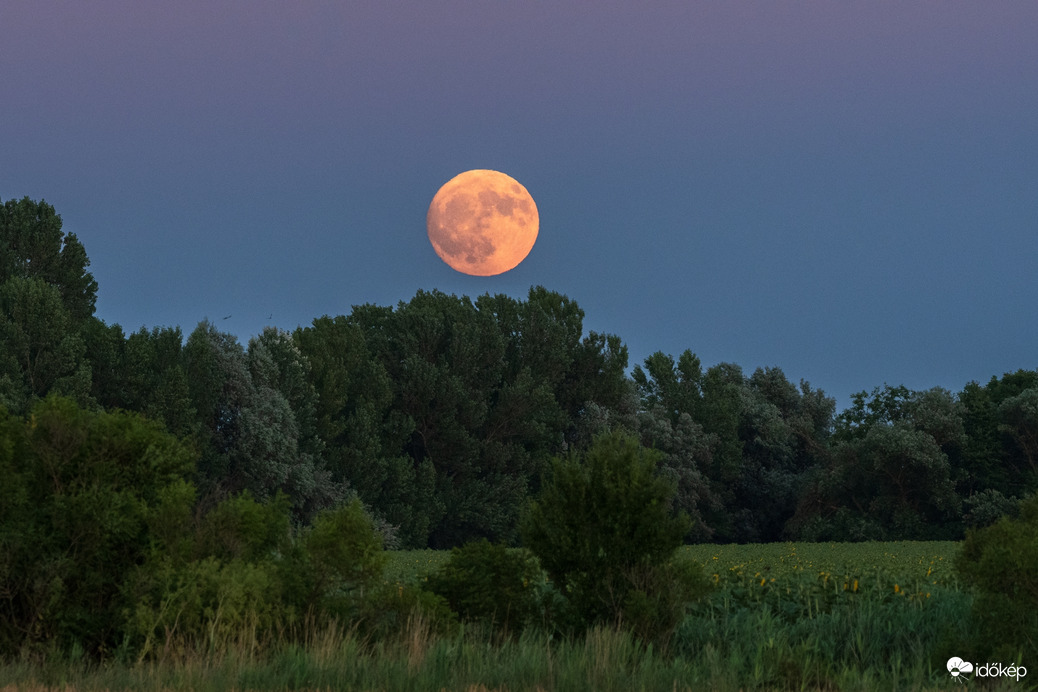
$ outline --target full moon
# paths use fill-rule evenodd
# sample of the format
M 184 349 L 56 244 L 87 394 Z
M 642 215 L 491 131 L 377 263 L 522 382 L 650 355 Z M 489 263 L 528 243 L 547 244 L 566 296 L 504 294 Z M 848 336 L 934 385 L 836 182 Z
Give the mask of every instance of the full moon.
M 492 276 L 511 270 L 525 259 L 536 241 L 539 227 L 539 217 L 535 203 L 525 187 L 509 176 L 493 170 L 471 170 L 460 174 L 444 184 L 434 196 L 427 213 L 427 229 L 429 238 L 437 255 L 453 269 L 466 274 L 478 276 Z

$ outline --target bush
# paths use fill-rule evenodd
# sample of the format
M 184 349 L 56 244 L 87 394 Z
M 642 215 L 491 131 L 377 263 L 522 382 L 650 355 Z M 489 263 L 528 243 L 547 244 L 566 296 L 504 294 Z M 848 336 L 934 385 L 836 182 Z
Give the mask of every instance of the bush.
M 240 649 L 255 647 L 285 622 L 276 574 L 270 562 L 256 563 L 235 559 L 225 562 L 211 556 L 179 566 L 166 563 L 149 572 L 151 592 L 139 595 L 136 604 L 127 613 L 126 636 L 123 653 L 134 653 L 139 661 L 158 655 L 180 659 L 200 651 L 215 651 L 235 645 Z
M 506 632 L 519 632 L 534 619 L 538 611 L 537 584 L 545 578 L 535 559 L 527 550 L 511 550 L 502 545 L 495 545 L 483 539 L 452 550 L 450 560 L 428 581 L 428 589 L 446 599 L 452 609 L 465 620 L 485 622 Z
M 194 517 L 195 490 L 190 484 L 182 483 L 166 489 L 148 520 L 154 537 L 145 561 L 129 573 L 124 583 L 124 599 L 129 605 L 125 610 L 125 635 L 121 653 L 142 659 L 158 655 L 180 657 L 201 650 L 211 650 L 231 643 L 250 646 L 298 618 L 282 597 L 285 569 L 279 556 L 291 546 L 289 499 L 280 494 L 270 503 L 259 503 L 247 492 L 224 499 L 203 517 Z
M 145 559 L 150 544 L 157 540 L 151 515 L 173 495 L 186 497 L 191 489 L 183 483 L 192 466 L 190 451 L 157 424 L 126 412 L 105 413 L 82 410 L 69 399 L 50 397 L 36 403 L 27 422 L 0 412 L 0 476 L 4 485 L 0 508 L 0 654 L 50 645 L 104 656 L 120 643 L 124 603 L 123 587 L 127 575 Z
M 376 641 L 406 635 L 408 627 L 420 622 L 432 633 L 451 635 L 455 632 L 458 622 L 457 616 L 443 597 L 412 585 L 385 583 L 369 591 L 361 602 L 357 623 L 359 634 Z
M 979 660 L 1038 660 L 1038 538 L 1038 495 L 1033 495 L 1020 503 L 1020 515 L 1016 520 L 1005 517 L 988 527 L 968 532 L 965 542 L 956 559 L 956 567 L 966 582 L 974 588 L 975 598 L 972 614 L 973 630 L 976 634 L 973 655 Z
M 290 503 L 282 493 L 269 503 L 259 503 L 247 493 L 225 499 L 193 523 L 189 511 L 194 488 L 174 488 L 157 508 L 154 519 L 177 527 L 155 542 L 147 560 L 126 579 L 126 600 L 133 605 L 125 610 L 126 632 L 124 652 L 142 658 L 157 655 L 172 656 L 234 644 L 240 648 L 254 647 L 279 636 L 304 636 L 314 627 L 373 619 L 372 604 L 387 600 L 378 588 L 385 558 L 380 537 L 359 501 L 317 515 L 312 526 L 293 536 L 290 527 Z
M 701 598 L 711 587 L 702 569 L 692 562 L 672 559 L 664 563 L 655 565 L 636 565 L 624 571 L 624 581 L 629 587 L 619 609 L 622 624 L 643 640 L 656 642 L 665 648 L 669 643 L 671 636 L 684 618 L 687 605 Z
M 556 460 L 539 500 L 532 503 L 522 522 L 523 542 L 537 557 L 567 603 L 578 624 L 585 627 L 597 622 L 625 623 L 653 638 L 666 637 L 683 614 L 687 601 L 695 597 L 696 574 L 667 566 L 691 524 L 685 515 L 674 516 L 669 510 L 675 487 L 655 474 L 658 453 L 640 446 L 636 440 L 616 433 L 597 438 L 582 460 L 574 455 Z M 661 626 L 650 627 L 647 620 L 658 618 Z
M 381 538 L 358 498 L 351 503 L 332 510 L 327 510 L 318 515 L 310 528 L 303 532 L 283 564 L 282 574 L 285 585 L 285 599 L 294 606 L 300 614 L 325 614 L 346 622 L 356 616 L 366 592 L 371 590 L 379 581 L 386 559 Z
M 223 560 L 240 559 L 253 562 L 269 558 L 272 554 L 285 550 L 290 538 L 291 500 L 279 491 L 271 501 L 261 502 L 254 499 L 248 490 L 238 495 L 229 497 L 223 500 L 204 516 L 199 527 L 198 556 L 214 556 Z

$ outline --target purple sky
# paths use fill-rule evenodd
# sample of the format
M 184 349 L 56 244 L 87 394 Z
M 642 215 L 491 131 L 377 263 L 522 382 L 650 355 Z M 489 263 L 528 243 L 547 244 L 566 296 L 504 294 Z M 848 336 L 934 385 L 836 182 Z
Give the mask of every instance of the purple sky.
M 269 324 L 291 329 L 324 314 L 347 314 L 354 303 L 396 304 L 424 288 L 469 295 L 504 292 L 522 298 L 535 283 L 565 293 L 585 308 L 587 328 L 619 334 L 631 349 L 632 365 L 654 351 L 695 350 L 706 364 L 774 365 L 848 403 L 850 393 L 887 383 L 950 389 L 1038 362 L 1038 2 L 1020 1 L 723 2 L 417 1 L 383 2 L 184 2 L 3 0 L 0 14 L 0 198 L 47 199 L 85 244 L 100 288 L 98 315 L 127 329 L 176 324 L 188 332 L 205 316 L 245 340 Z M 433 193 L 451 177 L 470 168 L 496 168 L 518 179 L 536 199 L 542 220 L 538 244 L 520 267 L 499 277 L 463 277 L 438 260 L 425 235 L 425 214 Z

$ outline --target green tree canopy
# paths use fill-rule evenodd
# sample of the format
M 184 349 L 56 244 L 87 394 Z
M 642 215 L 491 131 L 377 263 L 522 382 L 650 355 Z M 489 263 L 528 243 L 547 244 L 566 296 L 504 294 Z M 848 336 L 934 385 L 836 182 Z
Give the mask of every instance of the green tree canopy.
M 61 219 L 52 206 L 43 201 L 35 202 L 26 197 L 19 201 L 7 200 L 0 208 L 0 285 L 13 278 L 38 279 L 57 289 L 62 304 L 72 320 L 81 321 L 93 315 L 98 285 L 88 270 L 89 262 L 84 247 L 73 233 L 63 233 Z
M 248 355 L 233 335 L 220 332 L 205 320 L 190 335 L 183 350 L 191 403 L 198 416 L 201 453 L 199 464 L 199 487 L 205 494 L 217 497 L 248 490 L 258 499 L 272 498 L 279 490 L 288 496 L 298 517 L 304 519 L 319 510 L 345 499 L 346 489 L 333 481 L 325 470 L 320 441 L 313 435 L 316 425 L 312 393 L 299 377 L 310 367 L 292 343 L 285 342 L 288 337 L 275 332 L 252 341 Z M 297 402 L 299 419 L 289 397 Z

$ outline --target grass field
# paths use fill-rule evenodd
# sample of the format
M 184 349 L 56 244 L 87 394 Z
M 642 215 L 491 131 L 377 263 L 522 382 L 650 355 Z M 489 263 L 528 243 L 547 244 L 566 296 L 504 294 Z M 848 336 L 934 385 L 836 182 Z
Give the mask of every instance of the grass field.
M 714 590 L 690 610 L 665 653 L 643 645 L 624 632 L 600 627 L 571 642 L 539 631 L 527 631 L 517 639 L 493 643 L 488 635 L 473 626 L 449 636 L 437 636 L 421 617 L 409 623 L 399 638 L 372 644 L 343 630 L 313 632 L 305 646 L 285 644 L 212 652 L 175 664 L 89 668 L 65 661 L 36 665 L 15 662 L 0 669 L 0 689 L 149 690 L 211 689 L 492 690 L 546 690 L 955 689 L 944 665 L 966 632 L 971 596 L 960 588 L 951 565 L 958 543 L 896 543 L 693 546 L 680 549 L 679 558 L 701 563 Z M 384 575 L 389 584 L 418 584 L 449 558 L 449 551 L 399 551 L 392 553 Z M 1029 689 L 1014 682 L 1003 689 Z

